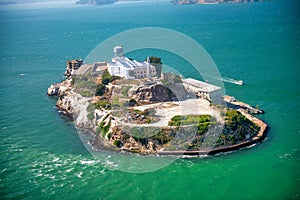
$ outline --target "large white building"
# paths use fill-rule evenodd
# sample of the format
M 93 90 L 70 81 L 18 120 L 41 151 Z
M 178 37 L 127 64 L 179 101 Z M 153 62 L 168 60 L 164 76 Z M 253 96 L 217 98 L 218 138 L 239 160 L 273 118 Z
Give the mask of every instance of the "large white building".
M 149 63 L 149 59 L 148 57 L 147 62 L 143 61 L 144 62 L 140 62 L 128 58 L 123 55 L 123 47 L 121 46 L 118 46 L 114 47 L 114 53 L 115 55 L 111 63 L 108 63 L 108 70 L 111 75 L 123 77 L 127 79 L 133 79 L 146 78 L 151 79 L 149 78 L 153 77 L 157 76 L 156 68 Z
M 186 78 L 188 79 L 182 79 L 183 84 L 185 88 L 189 91 L 196 93 L 197 96 L 203 98 L 210 100 L 212 102 L 217 103 L 221 103 L 222 101 L 222 96 L 221 87 L 216 86 L 214 85 L 190 78 Z

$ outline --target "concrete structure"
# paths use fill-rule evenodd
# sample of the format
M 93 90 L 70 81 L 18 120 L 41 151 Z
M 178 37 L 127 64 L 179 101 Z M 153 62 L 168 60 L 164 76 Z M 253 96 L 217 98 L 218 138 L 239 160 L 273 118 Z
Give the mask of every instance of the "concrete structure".
M 142 61 L 144 62 L 140 62 L 128 58 L 123 55 L 123 49 L 121 46 L 117 46 L 115 47 L 114 48 L 114 53 L 115 57 L 113 58 L 111 63 L 108 63 L 108 70 L 111 75 L 123 77 L 126 79 L 133 79 L 146 78 L 151 79 L 149 78 L 153 77 L 157 76 L 156 68 L 149 63 L 149 59 L 148 58 L 148 62 Z
M 91 75 L 94 76 L 103 76 L 101 75 L 105 72 L 104 71 L 108 69 L 108 63 L 104 62 L 95 62 L 94 64 L 93 62 Z
M 190 78 L 186 78 L 188 79 L 182 79 L 183 84 L 186 89 L 191 92 L 195 93 L 198 97 L 207 99 L 215 103 L 220 103 L 222 102 L 222 98 L 221 87 L 220 87 L 213 85 L 200 81 Z
M 66 63 L 66 70 L 65 74 L 66 76 L 70 76 L 72 73 L 72 71 L 77 70 L 80 68 L 83 63 L 83 60 L 81 59 L 78 59 L 74 60 L 68 60 Z
M 85 64 L 81 65 L 77 70 L 73 70 L 72 72 L 72 75 L 82 75 L 86 74 L 91 68 L 93 66 L 88 64 Z

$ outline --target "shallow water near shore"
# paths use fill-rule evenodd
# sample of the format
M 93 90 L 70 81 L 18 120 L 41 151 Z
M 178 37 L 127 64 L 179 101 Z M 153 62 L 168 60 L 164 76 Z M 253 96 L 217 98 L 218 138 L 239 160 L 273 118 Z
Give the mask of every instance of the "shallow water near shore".
M 210 5 L 174 6 L 166 2 L 151 2 L 110 5 L 97 7 L 89 6 L 67 6 L 60 8 L 36 8 L 0 9 L 0 40 L 1 44 L 0 65 L 0 139 L 0 151 L 1 155 L 0 170 L 0 199 L 116 199 L 120 198 L 133 199 L 293 199 L 299 199 L 300 175 L 299 171 L 300 155 L 300 127 L 299 104 L 300 100 L 299 75 L 299 37 L 300 33 L 299 14 L 299 1 L 279 1 L 250 4 Z M 246 85 L 237 85 L 225 82 L 226 93 L 252 105 L 264 109 L 266 114 L 257 116 L 267 122 L 270 128 L 266 140 L 261 144 L 235 152 L 203 158 L 189 158 L 179 159 L 164 167 L 148 173 L 132 173 L 116 170 L 110 159 L 97 159 L 86 150 L 72 122 L 58 113 L 54 107 L 56 100 L 45 95 L 48 85 L 63 80 L 66 59 L 85 58 L 94 47 L 107 38 L 122 31 L 147 26 L 157 26 L 171 29 L 184 33 L 199 42 L 213 58 L 223 77 L 244 81 Z M 160 56 L 165 64 L 173 67 L 186 77 L 196 78 L 188 62 L 172 53 L 150 49 L 132 52 L 127 55 L 141 61 L 150 53 Z

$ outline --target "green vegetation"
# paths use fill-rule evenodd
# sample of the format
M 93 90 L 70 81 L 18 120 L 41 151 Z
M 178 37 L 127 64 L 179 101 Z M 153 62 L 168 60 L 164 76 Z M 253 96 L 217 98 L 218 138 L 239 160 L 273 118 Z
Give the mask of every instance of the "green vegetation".
M 179 115 L 172 117 L 171 121 L 169 121 L 168 125 L 171 126 L 177 126 L 178 128 L 181 126 L 190 125 L 194 126 L 194 130 L 197 131 L 197 135 L 202 135 L 206 132 L 207 132 L 209 126 L 216 123 L 214 118 L 212 116 L 208 115 L 188 115 L 184 116 Z
M 171 72 L 167 73 L 164 73 L 164 80 L 162 82 L 167 85 L 167 84 L 178 83 L 182 83 L 182 79 L 181 75 L 175 74 Z
M 113 81 L 121 79 L 121 77 L 117 76 L 111 76 L 111 74 L 107 71 L 109 70 L 105 70 L 102 75 L 102 84 L 106 85 Z
M 84 97 L 92 97 L 93 96 L 91 92 L 87 90 L 82 90 L 81 92 L 80 90 L 80 95 Z
M 137 103 L 138 102 L 134 99 L 130 99 L 129 102 L 129 106 L 135 106 Z
M 206 122 L 211 122 L 213 120 L 212 116 L 208 115 L 188 115 L 184 116 L 180 115 L 179 115 L 172 117 L 172 118 L 168 125 L 171 126 L 189 125 L 205 123 Z
M 111 126 L 111 119 L 110 117 L 109 121 L 105 127 L 105 119 L 108 117 L 105 117 L 98 127 L 96 129 L 97 136 L 98 135 L 101 133 L 102 138 L 106 138 L 105 137 L 109 131 L 109 130 Z M 109 139 L 111 136 L 112 135 L 109 135 Z
M 96 84 L 92 79 L 91 77 L 83 76 L 78 76 L 78 78 L 77 76 L 75 80 L 74 78 L 74 84 L 76 84 L 75 89 L 79 90 L 80 89 L 88 89 L 90 90 L 95 89 L 96 85 Z
M 111 104 L 109 100 L 105 99 L 102 99 L 98 100 L 95 104 L 95 108 L 98 109 L 102 109 L 100 108 L 106 109 L 110 109 L 111 108 Z
M 170 142 L 174 137 L 175 136 L 167 134 L 162 131 L 161 132 L 157 134 L 152 137 L 153 140 L 157 140 L 159 143 L 160 144 L 166 144 Z
M 105 92 L 106 86 L 103 84 L 98 84 L 96 88 L 95 95 L 96 96 L 102 96 Z
M 93 112 L 91 112 L 87 114 L 87 118 L 90 120 L 93 120 L 94 119 L 94 115 Z
M 118 147 L 121 147 L 122 144 L 120 140 L 115 140 L 113 144 Z
M 111 107 L 122 107 L 125 105 L 121 102 L 120 102 L 118 97 L 114 97 L 112 101 Z
M 149 60 L 151 64 L 155 64 L 153 63 L 158 64 L 162 64 L 161 59 L 160 57 L 151 56 L 150 58 L 149 56 Z
M 101 132 L 101 126 L 98 126 L 96 129 L 96 133 L 98 136 Z
M 111 76 L 109 72 L 107 71 L 109 70 L 105 70 L 102 76 L 102 84 L 107 85 L 109 83 L 110 83 Z
M 122 95 L 128 97 L 128 92 L 131 87 L 132 86 L 126 86 L 122 87 L 121 91 Z
M 103 126 L 102 129 L 102 138 L 104 138 L 109 131 L 111 124 L 111 119 L 110 117 L 108 124 L 105 126 L 101 125 Z
M 130 130 L 130 134 L 135 137 L 140 138 L 145 138 L 150 137 L 160 132 L 160 128 L 156 127 L 133 127 L 128 130 Z
M 217 146 L 222 145 L 232 145 L 238 143 L 239 141 L 243 141 L 254 136 L 259 132 L 260 128 L 255 124 L 243 115 L 238 111 L 231 109 L 227 109 L 225 115 L 225 123 L 224 128 L 217 142 Z
M 237 126 L 241 125 L 245 123 L 253 124 L 254 126 L 253 122 L 252 122 L 239 112 L 235 110 L 231 109 L 228 109 L 225 114 L 225 118 L 226 122 L 227 125 L 233 128 Z
M 86 110 L 87 112 L 91 112 L 95 110 L 95 104 L 91 103 L 90 103 L 87 108 Z
M 133 139 L 143 145 L 147 145 L 149 140 L 157 141 L 159 144 L 163 145 L 169 143 L 175 137 L 176 133 L 177 132 L 173 129 L 167 129 L 156 127 L 133 127 L 129 129 L 131 134 L 132 136 L 133 134 Z

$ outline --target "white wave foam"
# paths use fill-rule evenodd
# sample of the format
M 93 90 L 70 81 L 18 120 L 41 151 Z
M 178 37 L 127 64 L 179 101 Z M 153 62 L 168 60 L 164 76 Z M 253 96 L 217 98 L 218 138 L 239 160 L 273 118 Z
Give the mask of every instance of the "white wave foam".
M 80 163 L 84 165 L 86 164 L 89 165 L 94 164 L 97 162 L 94 160 L 80 160 Z

